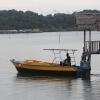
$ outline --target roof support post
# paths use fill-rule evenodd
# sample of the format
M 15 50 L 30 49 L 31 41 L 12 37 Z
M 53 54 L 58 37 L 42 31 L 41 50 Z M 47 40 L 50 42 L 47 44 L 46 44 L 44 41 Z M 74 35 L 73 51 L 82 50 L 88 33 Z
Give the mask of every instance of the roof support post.
M 89 30 L 89 66 L 91 70 L 91 30 Z
M 86 30 L 84 30 L 84 45 L 83 52 L 85 52 L 85 51 L 86 47 L 85 49 L 86 45 L 85 47 L 86 35 Z

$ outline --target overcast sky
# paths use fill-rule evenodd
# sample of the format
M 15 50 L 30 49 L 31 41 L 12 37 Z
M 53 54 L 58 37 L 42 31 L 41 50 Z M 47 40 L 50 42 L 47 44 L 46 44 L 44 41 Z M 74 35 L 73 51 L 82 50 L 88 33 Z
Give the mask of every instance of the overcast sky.
M 21 10 L 25 11 L 28 10 L 39 13 L 40 14 L 45 14 L 43 15 L 47 14 L 60 13 L 71 13 L 75 11 L 79 11 L 85 9 L 90 9 L 94 10 L 92 9 L 100 10 L 100 0 L 0 0 L 0 10 L 7 10 L 12 9 Z

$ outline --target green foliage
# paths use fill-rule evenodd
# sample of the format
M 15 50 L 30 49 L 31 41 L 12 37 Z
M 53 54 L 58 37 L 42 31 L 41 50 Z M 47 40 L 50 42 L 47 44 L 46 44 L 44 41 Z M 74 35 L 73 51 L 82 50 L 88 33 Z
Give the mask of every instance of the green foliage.
M 40 29 L 42 31 L 61 31 L 70 30 L 74 29 L 75 25 L 75 18 L 73 14 L 67 14 L 59 13 L 52 15 L 42 16 L 44 15 L 39 15 L 36 13 L 30 11 L 22 12 L 24 11 L 8 10 L 1 10 L 0 13 L 0 30 L 15 30 L 30 29 Z

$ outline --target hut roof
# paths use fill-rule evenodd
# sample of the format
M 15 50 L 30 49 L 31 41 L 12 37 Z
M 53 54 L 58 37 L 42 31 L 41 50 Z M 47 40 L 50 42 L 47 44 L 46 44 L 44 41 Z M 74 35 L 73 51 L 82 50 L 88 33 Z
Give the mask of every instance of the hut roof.
M 85 30 L 91 29 L 92 30 L 96 30 L 100 29 L 100 14 L 84 14 L 80 13 L 82 14 L 78 13 L 80 14 L 76 14 L 76 24 L 78 28 L 78 30 L 84 30 L 87 29 Z

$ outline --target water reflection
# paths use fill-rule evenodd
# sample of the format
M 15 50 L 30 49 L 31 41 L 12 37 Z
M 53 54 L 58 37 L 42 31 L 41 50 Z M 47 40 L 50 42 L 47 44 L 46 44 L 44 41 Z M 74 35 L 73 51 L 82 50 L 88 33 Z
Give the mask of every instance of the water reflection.
M 100 77 L 93 75 L 92 74 L 91 79 L 87 80 L 82 80 L 82 82 L 83 90 L 82 88 L 83 92 L 82 93 L 84 100 L 99 100 L 100 98 Z M 95 76 L 95 77 L 94 78 L 94 76 Z M 96 80 L 97 80 L 97 81 L 96 82 Z
M 82 84 L 83 81 L 89 81 L 90 83 L 90 80 L 86 80 L 71 78 L 63 78 L 53 77 L 55 78 L 51 77 L 45 77 L 41 76 L 43 77 L 38 76 L 28 77 L 17 76 L 15 82 L 16 83 L 20 84 L 19 83 L 23 86 L 25 87 L 23 88 L 27 88 L 31 91 L 28 93 L 34 93 L 30 96 L 32 97 L 34 96 L 39 99 L 36 100 L 39 100 L 40 98 L 43 99 L 45 99 L 41 97 L 46 97 L 46 100 L 62 100 L 60 99 L 64 100 L 68 99 L 73 100 L 73 99 L 75 100 L 79 99 L 77 100 L 84 100 L 83 93 L 84 93 L 83 88 L 84 84 L 83 86 L 79 84 Z M 37 96 L 35 92 L 39 93 L 37 94 Z M 38 96 L 39 94 L 39 98 Z
M 37 98 L 36 100 L 42 99 L 46 98 L 46 100 L 64 100 L 68 99 L 73 100 L 99 100 L 100 96 L 100 87 L 98 83 L 100 82 L 100 77 L 98 77 L 99 79 L 99 81 L 94 81 L 95 76 L 91 76 L 91 78 L 89 79 L 85 79 L 77 78 L 79 79 L 73 78 L 65 78 L 51 77 L 47 77 L 41 76 L 43 77 L 38 76 L 28 77 L 16 76 L 15 81 L 15 83 L 17 83 L 21 86 L 20 88 L 24 87 L 25 90 L 25 88 L 29 90 L 28 96 L 29 94 L 31 97 L 35 97 Z M 16 87 L 19 88 L 19 86 Z
M 38 94 L 37 95 L 35 94 L 36 95 L 32 94 L 38 98 L 38 100 L 39 100 L 40 98 L 45 99 L 41 97 L 44 96 L 46 97 L 46 100 L 62 100 L 60 99 L 66 100 L 68 97 L 69 99 L 72 94 L 73 88 L 72 89 L 73 81 L 77 79 L 73 78 L 63 78 L 53 77 L 55 78 L 51 77 L 39 77 L 41 76 L 27 77 L 17 76 L 16 79 L 16 83 L 20 83 L 23 84 L 24 87 L 27 86 L 25 87 L 29 86 L 27 87 L 32 89 L 30 89 L 33 94 L 35 90 L 35 93 L 37 90 Z M 38 96 L 39 94 L 39 98 Z
M 87 79 L 89 80 L 84 80 L 82 81 L 83 89 L 83 93 L 82 94 L 84 98 L 84 100 L 94 100 L 92 96 L 92 94 L 91 89 L 92 91 L 91 79 Z

